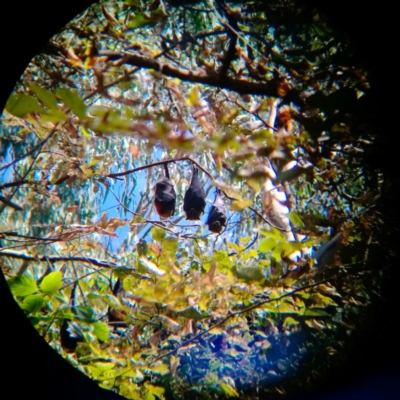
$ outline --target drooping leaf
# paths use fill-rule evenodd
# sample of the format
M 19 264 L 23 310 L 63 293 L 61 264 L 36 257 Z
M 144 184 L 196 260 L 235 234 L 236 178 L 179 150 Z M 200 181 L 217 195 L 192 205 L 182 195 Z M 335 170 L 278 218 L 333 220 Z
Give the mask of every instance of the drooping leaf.
M 8 280 L 8 284 L 13 295 L 16 296 L 27 296 L 34 293 L 38 290 L 35 280 L 30 276 L 25 274 L 20 276 L 15 277 Z
M 75 115 L 82 120 L 84 120 L 86 116 L 86 106 L 82 98 L 78 94 L 77 92 L 71 89 L 60 89 L 56 91 L 56 96 L 62 100 L 66 106 L 70 108 Z
M 249 199 L 242 199 L 244 200 L 235 201 L 232 203 L 231 208 L 232 211 L 239 211 L 248 207 L 252 205 L 253 201 Z
M 57 110 L 57 97 L 50 91 L 42 87 L 41 87 L 34 83 L 32 83 L 29 87 L 37 96 L 43 103 L 51 109 Z
M 26 114 L 38 112 L 39 113 L 44 111 L 43 107 L 39 103 L 35 97 L 24 94 L 18 93 L 19 94 L 14 94 L 10 96 L 6 104 L 5 110 L 14 115 L 18 117 L 24 117 Z
M 33 314 L 40 310 L 46 303 L 47 302 L 45 298 L 43 298 L 43 296 L 39 294 L 33 294 L 24 298 L 23 303 L 22 301 L 21 307 L 23 310 L 29 314 Z
M 199 101 L 200 103 L 200 98 L 199 87 L 198 85 L 194 85 L 190 91 L 189 90 L 188 96 L 186 100 L 187 105 L 192 106 L 198 105 Z

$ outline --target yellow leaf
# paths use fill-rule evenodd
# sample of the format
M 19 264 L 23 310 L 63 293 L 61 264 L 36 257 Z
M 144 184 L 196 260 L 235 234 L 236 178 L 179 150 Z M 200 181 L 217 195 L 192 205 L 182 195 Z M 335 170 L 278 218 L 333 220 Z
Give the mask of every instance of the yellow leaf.
M 253 202 L 252 200 L 248 199 L 244 199 L 242 200 L 236 200 L 232 203 L 231 208 L 232 211 L 239 211 L 246 208 L 251 206 Z
M 199 87 L 200 86 L 196 85 L 189 91 L 186 103 L 188 106 L 193 106 L 198 105 L 200 100 Z
M 240 201 L 242 200 L 240 195 L 237 190 L 235 190 L 232 186 L 227 184 L 223 182 L 218 182 L 220 181 L 213 180 L 213 185 L 219 188 L 229 197 L 234 199 L 238 201 Z

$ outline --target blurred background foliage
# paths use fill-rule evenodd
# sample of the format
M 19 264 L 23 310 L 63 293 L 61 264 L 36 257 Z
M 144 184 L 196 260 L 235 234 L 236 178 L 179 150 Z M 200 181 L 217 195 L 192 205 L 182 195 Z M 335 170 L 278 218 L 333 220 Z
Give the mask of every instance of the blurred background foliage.
M 129 398 L 202 398 L 280 395 L 310 388 L 332 367 L 346 362 L 346 351 L 351 345 L 354 331 L 361 329 L 379 290 L 386 263 L 377 254 L 382 250 L 378 240 L 382 227 L 378 205 L 384 185 L 383 175 L 370 159 L 377 139 L 368 122 L 372 92 L 367 71 L 357 60 L 349 37 L 330 26 L 328 18 L 293 1 L 127 1 L 99 1 L 70 23 L 32 60 L 8 101 L 1 120 L 0 221 L 1 266 L 16 300 L 41 335 L 72 364 L 106 388 Z M 201 221 L 186 221 L 181 204 L 192 177 L 192 164 L 197 166 L 208 204 Z M 166 162 L 177 194 L 175 215 L 166 220 L 158 217 L 153 205 L 155 183 L 162 177 Z M 221 189 L 228 221 L 220 234 L 211 233 L 204 225 L 215 196 L 215 186 Z

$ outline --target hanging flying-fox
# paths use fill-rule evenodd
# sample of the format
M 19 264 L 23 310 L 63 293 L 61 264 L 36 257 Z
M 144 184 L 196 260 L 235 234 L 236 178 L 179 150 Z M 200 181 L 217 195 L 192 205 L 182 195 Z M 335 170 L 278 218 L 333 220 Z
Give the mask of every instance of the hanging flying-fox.
M 199 170 L 193 164 L 193 173 L 191 182 L 189 187 L 184 196 L 183 209 L 186 215 L 186 220 L 199 220 L 204 211 L 206 204 L 205 200 L 206 194 L 202 185 L 199 179 L 198 174 Z
M 217 187 L 216 191 L 216 195 L 215 199 L 208 216 L 207 223 L 208 227 L 210 231 L 216 233 L 220 233 L 226 224 L 227 219 L 226 215 L 225 206 L 223 201 L 220 195 L 220 191 Z
M 155 198 L 154 203 L 156 210 L 160 217 L 164 218 L 168 218 L 174 215 L 175 210 L 176 198 L 176 193 L 173 186 L 172 182 L 171 182 L 167 164 L 164 165 L 165 176 L 156 183 L 155 188 Z

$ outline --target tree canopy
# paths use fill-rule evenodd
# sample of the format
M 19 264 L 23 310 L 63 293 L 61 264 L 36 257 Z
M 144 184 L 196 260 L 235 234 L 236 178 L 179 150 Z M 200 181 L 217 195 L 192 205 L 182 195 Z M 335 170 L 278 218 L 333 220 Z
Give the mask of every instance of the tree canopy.
M 15 299 L 47 342 L 101 386 L 131 399 L 168 397 L 223 398 L 262 393 L 289 393 L 312 386 L 326 369 L 345 360 L 346 339 L 362 322 L 379 288 L 383 268 L 372 268 L 370 259 L 381 224 L 376 208 L 383 186 L 383 174 L 368 161 L 377 139 L 367 120 L 371 91 L 368 71 L 358 63 L 349 37 L 331 27 L 325 16 L 294 1 L 201 1 L 99 1 L 71 22 L 32 60 L 8 101 L 2 118 L 1 215 L 1 265 Z M 206 197 L 206 208 L 201 220 L 187 220 L 182 205 L 195 170 Z M 173 213 L 166 218 L 159 217 L 153 205 L 158 186 L 166 165 L 176 197 Z M 225 220 L 213 231 L 208 223 L 217 190 Z

